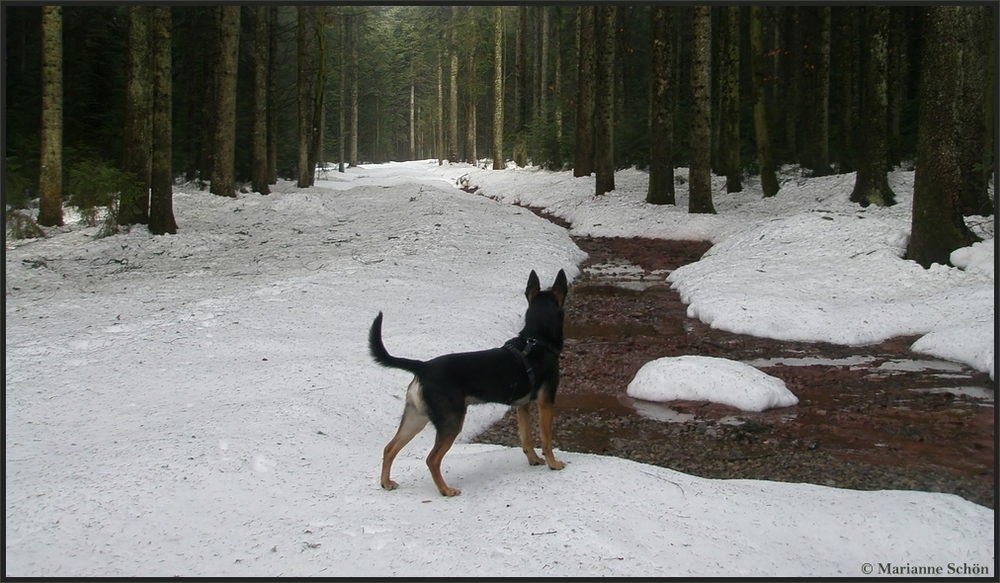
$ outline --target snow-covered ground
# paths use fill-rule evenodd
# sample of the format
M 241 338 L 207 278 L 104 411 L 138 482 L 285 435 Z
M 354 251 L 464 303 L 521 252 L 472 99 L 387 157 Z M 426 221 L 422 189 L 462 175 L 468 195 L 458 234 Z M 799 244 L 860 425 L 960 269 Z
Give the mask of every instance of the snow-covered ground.
M 429 428 L 402 451 L 393 468 L 400 489 L 387 493 L 377 485 L 382 448 L 396 430 L 408 375 L 372 364 L 366 345 L 367 329 L 378 310 L 385 313 L 384 341 L 392 354 L 413 358 L 498 346 L 521 328 L 524 281 L 532 268 L 547 285 L 561 267 L 573 279 L 584 256 L 564 230 L 511 203 L 533 204 L 572 221 L 574 234 L 707 239 L 716 244 L 702 260 L 668 274 L 694 316 L 723 329 L 775 338 L 863 344 L 902 334 L 921 335 L 913 349 L 994 374 L 993 222 L 976 226 L 989 241 L 954 253 L 952 267 L 922 268 L 900 259 L 908 234 L 913 172 L 892 173 L 897 207 L 860 209 L 847 201 L 854 175 L 787 179 L 778 196 L 765 201 L 753 182 L 739 195 L 716 194 L 717 216 L 687 215 L 686 186 L 679 183 L 676 208 L 645 205 L 645 173 L 619 171 L 616 191 L 595 200 L 592 179 L 530 169 L 500 171 L 424 161 L 358 167 L 344 174 L 324 173 L 312 189 L 281 182 L 270 196 L 243 193 L 235 200 L 177 186 L 173 202 L 180 233 L 153 238 L 143 229 L 96 240 L 96 228 L 70 223 L 41 240 L 7 242 L 5 261 L 5 576 L 539 576 L 667 576 L 959 574 L 994 575 L 994 511 L 952 495 L 902 491 L 861 492 L 811 485 L 745 480 L 709 480 L 616 458 L 557 452 L 568 467 L 558 472 L 528 465 L 518 448 L 468 444 L 470 438 L 504 413 L 502 406 L 472 407 L 462 439 L 444 459 L 443 473 L 462 496 L 441 498 L 423 462 L 434 437 Z M 652 385 L 653 396 L 672 398 L 670 387 Z M 748 376 L 742 392 L 754 392 L 757 382 Z M 478 187 L 478 197 L 456 186 Z

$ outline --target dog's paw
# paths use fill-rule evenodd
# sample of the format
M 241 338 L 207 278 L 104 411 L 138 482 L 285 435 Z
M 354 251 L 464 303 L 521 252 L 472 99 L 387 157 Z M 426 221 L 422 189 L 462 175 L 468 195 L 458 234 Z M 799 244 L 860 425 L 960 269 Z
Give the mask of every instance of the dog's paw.
M 398 483 L 391 480 L 381 482 L 381 487 L 386 490 L 394 490 L 398 488 Z
M 440 491 L 443 496 L 451 497 L 461 495 L 461 490 L 454 488 L 446 487 Z
M 552 470 L 560 470 L 564 468 L 565 467 L 565 463 L 561 461 L 555 460 L 554 460 L 550 463 L 548 463 L 548 467 Z

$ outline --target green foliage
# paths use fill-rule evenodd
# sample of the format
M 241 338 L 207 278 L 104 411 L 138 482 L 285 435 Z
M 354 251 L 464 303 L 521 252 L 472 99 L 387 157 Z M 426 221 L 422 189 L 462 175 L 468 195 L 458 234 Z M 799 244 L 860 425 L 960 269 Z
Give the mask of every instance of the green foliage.
M 35 185 L 35 178 L 38 174 L 37 161 L 33 168 L 28 162 L 24 161 L 18 156 L 12 156 L 8 155 L 5 159 L 5 201 L 7 208 L 18 209 L 27 208 Z
M 117 221 L 120 200 L 123 192 L 136 188 L 137 181 L 132 174 L 110 166 L 101 161 L 90 159 L 84 159 L 74 164 L 69 173 L 69 189 L 71 193 L 70 204 L 79 208 L 85 224 L 92 226 L 102 225 L 97 237 L 109 236 L 118 232 Z

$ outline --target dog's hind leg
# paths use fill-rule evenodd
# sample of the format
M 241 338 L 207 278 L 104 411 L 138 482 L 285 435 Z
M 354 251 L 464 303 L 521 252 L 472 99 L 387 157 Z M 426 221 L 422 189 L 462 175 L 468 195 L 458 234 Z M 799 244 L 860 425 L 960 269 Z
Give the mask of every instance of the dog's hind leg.
M 519 435 L 522 449 L 528 459 L 529 465 L 539 465 L 544 462 L 536 453 L 533 446 L 533 438 L 531 424 L 530 402 L 525 404 L 518 406 L 517 411 Z
M 395 435 L 384 448 L 380 481 L 381 487 L 387 490 L 397 489 L 398 484 L 390 478 L 391 466 L 397 454 L 425 427 L 429 420 L 427 416 L 423 413 L 408 399 L 404 411 L 399 427 Z
M 460 432 L 461 428 L 461 423 L 458 427 L 447 431 L 438 431 L 436 437 L 435 444 L 428 456 L 426 462 L 436 486 L 442 495 L 451 497 L 461 494 L 460 490 L 447 486 L 441 474 L 440 466 L 444 456 L 453 444 Z
M 544 456 L 549 469 L 558 470 L 565 468 L 565 463 L 555 459 L 552 449 L 552 430 L 554 415 L 554 404 L 546 400 L 544 395 L 540 395 L 537 402 L 539 417 L 539 427 L 542 447 Z

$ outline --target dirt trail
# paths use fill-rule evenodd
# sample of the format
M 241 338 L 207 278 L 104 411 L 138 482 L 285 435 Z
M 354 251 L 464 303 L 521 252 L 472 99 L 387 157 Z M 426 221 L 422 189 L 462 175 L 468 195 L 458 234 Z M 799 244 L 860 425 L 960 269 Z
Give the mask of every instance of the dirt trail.
M 613 455 L 711 478 L 748 478 L 811 483 L 857 489 L 910 489 L 954 493 L 993 509 L 994 505 L 994 384 L 985 373 L 913 353 L 908 348 L 916 338 L 897 338 L 873 346 L 847 347 L 823 343 L 782 342 L 719 331 L 686 316 L 686 307 L 664 281 L 668 271 L 698 259 L 710 246 L 703 242 L 610 238 L 577 238 L 576 243 L 590 255 L 581 278 L 575 280 L 566 304 L 566 344 L 562 358 L 562 379 L 557 397 L 556 448 Z M 744 361 L 781 380 L 801 400 L 797 406 L 754 413 L 705 402 L 650 403 L 631 400 L 624 392 L 639 367 L 656 358 L 691 354 Z M 517 445 L 516 415 L 509 414 L 479 438 L 479 442 Z

